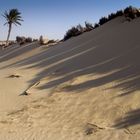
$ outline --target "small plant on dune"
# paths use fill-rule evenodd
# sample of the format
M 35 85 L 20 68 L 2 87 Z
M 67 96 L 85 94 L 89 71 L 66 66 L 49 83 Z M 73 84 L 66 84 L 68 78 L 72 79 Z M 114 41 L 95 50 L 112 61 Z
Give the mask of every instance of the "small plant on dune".
M 17 36 L 16 38 L 16 42 L 20 44 L 21 45 L 25 44 L 26 43 L 32 43 L 33 41 L 34 40 L 30 37 L 27 37 L 27 38 L 23 36 Z
M 11 41 L 10 40 L 9 45 L 14 45 L 15 43 L 15 41 Z
M 114 13 L 110 13 L 112 14 L 108 15 L 108 20 L 112 20 L 112 19 L 116 18 L 116 14 Z
M 77 27 L 73 27 L 67 31 L 65 37 L 64 35 L 64 40 L 66 40 L 72 37 L 74 37 L 80 35 L 82 33 Z
M 85 29 L 86 31 L 90 31 L 94 29 L 93 25 L 91 23 L 87 22 L 85 22 Z
M 23 36 L 24 37 L 17 36 L 16 38 L 16 42 L 20 44 L 21 45 L 22 45 L 26 42 L 26 38 Z
M 99 25 L 103 25 L 105 23 L 109 21 L 107 17 L 102 17 L 99 21 Z
M 39 43 L 42 45 L 44 41 L 43 40 L 43 36 L 41 35 L 39 39 Z
M 33 42 L 37 42 L 39 40 L 37 39 L 33 39 Z
M 22 40 L 21 39 L 18 35 L 16 38 L 16 42 L 18 43 Z
M 112 13 L 110 14 L 106 17 L 104 17 L 100 18 L 98 23 L 95 23 L 94 27 L 91 23 L 85 22 L 85 28 L 84 28 L 80 25 L 79 25 L 75 27 L 73 27 L 67 31 L 65 36 L 64 37 L 64 41 L 72 37 L 77 36 L 83 33 L 84 32 L 90 31 L 96 28 L 97 28 L 102 25 L 113 19 L 115 19 L 117 17 L 121 16 L 125 16 L 127 20 L 136 19 L 134 18 L 140 17 L 140 10 L 134 7 L 130 6 L 124 9 L 125 10 L 120 10 L 115 13 Z
M 124 11 L 125 16 L 130 18 L 133 19 L 135 18 L 135 14 L 133 12 L 133 7 L 131 6 L 129 7 L 127 7 Z
M 50 40 L 49 39 L 48 44 L 56 43 L 56 41 L 54 40 Z
M 8 25 L 9 28 L 8 33 L 7 39 L 6 42 L 6 47 L 8 44 L 9 40 L 12 28 L 12 26 L 13 24 L 17 26 L 17 25 L 21 25 L 21 23 L 19 22 L 23 21 L 21 15 L 21 13 L 17 10 L 19 9 L 12 9 L 8 11 L 5 11 L 4 15 L 2 16 L 6 19 L 6 23 L 3 25 Z
M 138 9 L 134 7 L 131 6 L 127 7 L 124 11 L 125 18 L 126 17 L 132 19 L 133 19 L 140 16 L 140 13 Z
M 76 28 L 80 31 L 78 32 L 83 33 L 85 31 L 84 27 L 81 27 L 83 26 L 79 24 L 79 25 L 76 26 Z
M 124 14 L 124 11 L 122 10 L 120 10 L 116 12 L 116 17 L 121 16 L 125 15 Z
M 100 25 L 97 23 L 94 24 L 94 29 L 99 27 Z
M 30 37 L 26 38 L 26 43 L 30 43 L 34 40 Z
M 122 10 L 117 11 L 116 13 L 112 13 L 108 15 L 108 21 L 109 21 L 117 17 L 125 15 L 124 14 Z

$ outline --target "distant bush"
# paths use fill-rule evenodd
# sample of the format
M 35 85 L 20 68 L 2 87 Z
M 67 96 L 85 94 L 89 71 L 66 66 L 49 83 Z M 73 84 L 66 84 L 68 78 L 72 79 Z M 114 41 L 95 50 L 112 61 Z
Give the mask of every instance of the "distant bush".
M 116 13 L 112 13 L 108 15 L 108 21 L 109 21 L 119 16 L 125 15 L 124 14 L 122 10 L 117 11 Z
M 75 27 L 80 31 L 78 32 L 83 33 L 85 30 L 85 28 L 81 25 L 80 24 Z
M 115 13 L 112 13 L 110 14 L 106 17 L 104 17 L 100 18 L 98 23 L 95 23 L 94 27 L 91 23 L 85 22 L 85 28 L 83 27 L 79 24 L 78 26 L 74 27 L 73 27 L 66 32 L 66 36 L 65 34 L 63 41 L 64 39 L 64 41 L 72 37 L 77 36 L 83 33 L 84 32 L 90 31 L 104 24 L 109 21 L 110 21 L 115 18 L 121 16 L 125 16 L 127 20 L 136 19 L 134 18 L 140 17 L 140 10 L 134 7 L 130 6 L 124 9 L 125 10 L 120 10 Z
M 94 29 L 93 25 L 90 23 L 89 22 L 85 22 L 85 31 L 90 31 Z
M 18 43 L 22 41 L 20 40 L 22 40 L 20 36 L 18 36 L 17 35 L 16 40 Z
M 125 16 L 130 18 L 133 19 L 135 18 L 135 15 L 133 11 L 133 7 L 129 6 L 131 7 L 127 7 L 124 11 Z
M 105 23 L 109 21 L 107 17 L 102 17 L 99 21 L 99 25 L 103 25 Z
M 14 45 L 15 43 L 15 41 L 9 41 L 9 45 Z
M 125 15 L 124 14 L 124 11 L 122 10 L 120 10 L 116 12 L 116 17 L 121 16 Z
M 55 43 L 57 42 L 54 40 L 50 40 L 49 39 L 48 44 Z
M 26 40 L 26 43 L 30 43 L 34 41 L 33 40 L 31 37 L 27 37 L 29 38 L 26 38 L 25 42 Z
M 108 21 L 113 19 L 116 18 L 116 14 L 114 13 L 110 13 L 112 14 L 108 15 Z
M 72 37 L 74 37 L 80 35 L 82 33 L 83 33 L 79 27 L 78 25 L 77 27 L 73 27 L 67 31 L 65 37 L 64 35 L 64 40 L 66 40 Z
M 130 6 L 128 7 L 124 10 L 124 12 L 125 16 L 131 19 L 133 19 L 140 16 L 140 13 L 138 9 L 134 7 Z
M 33 39 L 33 43 L 34 42 L 38 41 L 38 39 Z
M 44 43 L 42 34 L 39 39 L 40 44 L 42 45 Z
M 21 45 L 25 43 L 26 42 L 26 38 L 24 37 L 17 36 L 16 39 L 17 43 L 19 43 Z
M 31 37 L 27 37 L 27 38 L 23 36 L 17 36 L 16 38 L 16 42 L 20 44 L 21 45 L 26 44 L 24 43 L 29 43 L 33 42 L 33 39 Z
M 94 29 L 99 27 L 100 25 L 97 23 L 94 24 Z
M 23 45 L 25 44 L 25 42 L 21 42 L 18 44 Z

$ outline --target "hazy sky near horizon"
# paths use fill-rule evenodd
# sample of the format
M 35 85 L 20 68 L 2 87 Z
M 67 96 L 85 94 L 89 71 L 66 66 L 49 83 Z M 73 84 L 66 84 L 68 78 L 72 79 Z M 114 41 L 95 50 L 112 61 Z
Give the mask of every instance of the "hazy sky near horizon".
M 0 11 L 1 15 L 3 14 L 5 10 L 8 10 L 13 8 L 17 8 L 22 14 L 24 21 L 21 26 L 14 26 L 11 35 L 11 39 L 15 39 L 16 35 L 23 36 L 30 36 L 34 38 L 38 38 L 41 34 L 42 35 L 51 39 L 59 39 L 63 38 L 64 35 L 67 30 L 74 25 L 80 24 L 84 24 L 85 20 L 89 22 L 94 23 L 98 21 L 100 17 L 105 16 L 112 12 L 114 12 L 123 8 L 130 5 L 137 7 L 140 7 L 140 1 L 138 0 L 23 0 L 0 0 L 1 6 Z M 8 27 L 3 25 L 5 22 L 4 18 L 0 15 L 0 40 L 2 40 L 6 39 Z

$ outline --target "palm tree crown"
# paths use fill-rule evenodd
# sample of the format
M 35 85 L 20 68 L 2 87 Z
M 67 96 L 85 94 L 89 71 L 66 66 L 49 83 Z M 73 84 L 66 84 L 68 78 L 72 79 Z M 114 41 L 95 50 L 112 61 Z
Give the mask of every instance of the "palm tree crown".
M 5 11 L 4 15 L 3 15 L 6 20 L 6 23 L 3 25 L 8 25 L 9 27 L 8 34 L 6 42 L 6 47 L 8 44 L 9 40 L 12 27 L 12 24 L 17 25 L 15 26 L 20 25 L 21 25 L 20 21 L 23 21 L 21 15 L 21 13 L 17 10 L 19 9 L 10 9 L 12 10 L 7 11 L 9 12 Z
M 21 15 L 20 17 L 21 13 L 17 10 L 19 9 L 12 9 L 7 12 L 6 10 L 3 16 L 5 17 L 6 21 L 7 22 L 3 25 L 10 24 L 21 25 L 20 21 L 23 21 Z

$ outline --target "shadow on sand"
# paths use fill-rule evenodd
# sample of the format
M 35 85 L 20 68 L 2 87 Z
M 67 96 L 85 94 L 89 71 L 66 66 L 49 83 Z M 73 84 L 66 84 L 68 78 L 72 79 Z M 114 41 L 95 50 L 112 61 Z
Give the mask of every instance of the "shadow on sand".
M 29 81 L 30 85 L 49 75 L 61 77 L 56 80 L 51 81 L 38 88 L 43 89 L 50 88 L 56 86 L 80 76 L 91 74 L 95 75 L 96 74 L 105 74 L 111 72 L 110 74 L 91 80 L 85 81 L 84 83 L 73 85 L 66 89 L 68 91 L 75 91 L 84 90 L 103 85 L 109 83 L 113 82 L 117 82 L 118 84 L 110 88 L 121 88 L 124 92 L 121 96 L 127 95 L 140 90 L 140 62 L 139 64 L 140 56 L 140 43 L 139 36 L 140 32 L 138 29 L 140 25 L 136 22 L 133 26 L 131 22 L 123 26 L 124 23 L 120 23 L 122 24 L 119 29 L 118 26 L 113 26 L 107 30 L 106 27 L 109 23 L 98 29 L 84 34 L 78 37 L 69 40 L 61 44 L 59 44 L 51 48 L 45 50 L 33 56 L 18 61 L 18 60 L 14 63 L 5 67 L 15 67 L 24 66 L 24 69 L 36 68 L 40 68 L 42 71 L 37 74 L 31 81 Z M 30 46 L 15 50 L 8 55 L 0 57 L 0 62 L 6 61 L 11 59 L 33 49 L 36 45 L 30 45 Z M 132 36 L 136 37 L 132 39 Z
M 119 129 L 126 128 L 132 126 L 134 126 L 140 124 L 140 109 L 138 109 L 127 113 L 125 117 L 123 119 L 122 118 L 120 122 L 120 119 L 115 122 L 117 123 L 113 126 Z
M 72 85 L 65 89 L 67 92 L 72 91 L 76 92 L 82 90 L 86 90 L 95 87 L 101 86 L 105 84 L 113 82 L 117 82 L 117 85 L 110 87 L 113 88 L 120 88 L 123 92 L 119 97 L 128 95 L 140 90 L 140 41 L 139 37 L 140 33 L 139 26 L 140 18 L 136 23 L 130 22 L 127 24 L 121 22 L 121 25 L 113 26 L 109 29 L 105 25 L 95 30 L 84 34 L 78 37 L 69 40 L 61 44 L 59 44 L 43 51 L 35 55 L 21 60 L 17 60 L 16 62 L 2 68 L 17 67 L 22 66 L 23 69 L 28 69 L 37 68 L 41 70 L 29 83 L 29 87 L 43 78 L 47 77 L 48 75 L 52 75 L 59 78 L 55 80 L 50 81 L 39 87 L 39 89 L 46 89 L 51 88 L 78 77 L 90 74 L 108 74 L 101 77 L 91 80 L 91 79 L 84 82 L 76 85 Z M 115 127 L 122 128 L 138 124 L 140 123 L 140 110 L 134 110 L 136 111 L 128 112 L 122 121 L 118 120 Z M 29 45 L 31 46 L 11 50 L 11 52 L 7 54 L 7 53 L 1 54 L 0 58 L 0 62 L 7 61 L 16 57 L 24 54 L 25 52 L 30 51 L 35 48 L 36 45 Z

